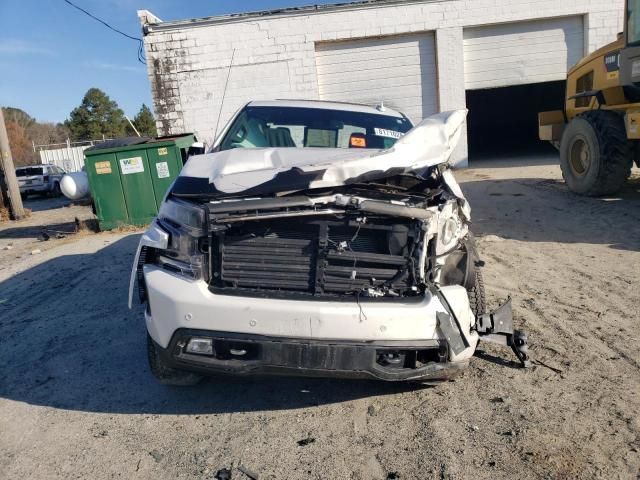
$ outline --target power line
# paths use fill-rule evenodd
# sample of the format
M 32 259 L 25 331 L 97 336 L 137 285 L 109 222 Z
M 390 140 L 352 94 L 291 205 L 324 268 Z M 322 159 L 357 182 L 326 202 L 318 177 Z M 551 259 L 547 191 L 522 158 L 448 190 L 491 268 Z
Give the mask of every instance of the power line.
M 132 36 L 116 28 L 99 18 L 89 12 L 81 7 L 75 4 L 69 0 L 63 0 L 64 2 L 85 14 L 86 15 L 102 24 L 111 30 L 127 38 L 138 42 L 138 54 L 137 52 L 139 62 L 146 65 L 146 60 L 144 54 L 144 44 L 141 38 Z

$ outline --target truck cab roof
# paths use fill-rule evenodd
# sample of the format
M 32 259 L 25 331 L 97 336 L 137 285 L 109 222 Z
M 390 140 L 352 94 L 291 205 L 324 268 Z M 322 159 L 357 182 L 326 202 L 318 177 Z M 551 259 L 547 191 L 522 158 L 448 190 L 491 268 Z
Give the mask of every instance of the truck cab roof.
M 356 112 L 389 116 L 401 118 L 405 117 L 401 112 L 385 106 L 374 106 L 355 103 L 326 101 L 318 100 L 297 100 L 280 99 L 276 100 L 270 100 L 252 101 L 248 103 L 248 106 L 257 107 L 279 107 L 302 108 L 308 108 Z

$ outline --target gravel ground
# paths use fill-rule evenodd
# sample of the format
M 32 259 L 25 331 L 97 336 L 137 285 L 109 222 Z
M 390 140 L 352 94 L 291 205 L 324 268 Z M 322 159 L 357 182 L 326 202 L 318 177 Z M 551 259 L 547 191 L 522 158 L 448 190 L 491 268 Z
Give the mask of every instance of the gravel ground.
M 92 212 L 90 206 L 75 203 L 63 197 L 52 198 L 31 196 L 28 200 L 24 200 L 24 206 L 30 213 L 27 219 L 17 222 L 0 222 L 0 271 L 13 265 L 18 265 L 16 261 L 32 254 L 37 255 L 42 252 L 52 249 L 69 240 L 75 240 L 77 227 L 76 222 L 82 223 L 95 217 Z
M 572 196 L 561 181 L 554 157 L 521 164 L 495 163 L 457 173 L 472 206 L 490 304 L 495 307 L 509 295 L 514 299 L 516 323 L 528 331 L 537 367 L 527 371 L 517 368 L 511 352 L 491 345 L 472 360 L 469 370 L 458 380 L 432 388 L 371 382 L 278 378 L 255 379 L 215 378 L 188 390 L 156 385 L 146 366 L 144 326 L 139 308 L 132 312 L 125 307 L 127 282 L 138 234 L 90 234 L 38 242 L 38 224 L 64 223 L 91 212 L 82 207 L 49 208 L 46 200 L 27 222 L 0 225 L 0 469 L 4 478 L 212 478 L 220 468 L 233 469 L 233 479 L 248 479 L 237 467 L 244 466 L 264 479 L 396 479 L 441 478 L 513 479 L 638 478 L 640 473 L 640 306 L 640 178 L 635 177 L 618 198 L 589 199 Z

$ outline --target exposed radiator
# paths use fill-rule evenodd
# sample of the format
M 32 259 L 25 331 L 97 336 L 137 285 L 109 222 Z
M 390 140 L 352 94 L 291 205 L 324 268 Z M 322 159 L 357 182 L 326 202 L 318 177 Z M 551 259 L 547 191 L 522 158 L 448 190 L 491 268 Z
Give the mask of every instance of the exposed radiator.
M 382 228 L 348 226 L 337 222 L 314 221 L 297 225 L 298 228 L 276 228 L 263 224 L 249 223 L 212 236 L 211 286 L 220 291 L 249 290 L 269 296 L 269 292 L 295 292 L 299 294 L 316 296 L 331 295 L 352 295 L 370 288 L 386 287 L 399 291 L 411 289 L 411 259 L 407 256 L 390 254 L 386 230 Z
M 313 286 L 313 278 L 315 274 L 315 261 L 317 249 L 313 238 L 309 239 L 260 237 L 248 238 L 226 236 L 222 245 L 221 278 L 224 284 L 236 288 L 241 287 L 265 290 L 275 290 L 282 289 L 289 290 L 310 291 Z

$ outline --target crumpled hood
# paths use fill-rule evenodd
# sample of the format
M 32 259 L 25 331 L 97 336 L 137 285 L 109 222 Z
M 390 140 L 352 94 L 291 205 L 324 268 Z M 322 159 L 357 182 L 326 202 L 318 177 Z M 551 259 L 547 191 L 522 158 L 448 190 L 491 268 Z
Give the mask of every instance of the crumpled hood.
M 254 195 L 308 189 L 332 187 L 376 179 L 411 171 L 419 173 L 430 167 L 448 162 L 451 154 L 459 142 L 467 110 L 457 110 L 437 114 L 427 118 L 398 140 L 392 148 L 384 150 L 333 149 L 321 148 L 280 148 L 234 149 L 192 157 L 185 165 L 173 188 L 173 194 L 188 196 L 206 195 L 223 196 Z

